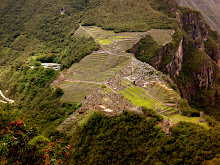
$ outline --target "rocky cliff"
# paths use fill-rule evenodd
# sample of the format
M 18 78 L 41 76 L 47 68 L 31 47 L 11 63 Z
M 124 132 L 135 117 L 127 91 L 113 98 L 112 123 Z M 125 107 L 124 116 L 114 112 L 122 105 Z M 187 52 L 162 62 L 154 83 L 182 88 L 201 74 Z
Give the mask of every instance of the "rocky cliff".
M 211 27 L 213 29 L 219 32 L 220 32 L 220 0 L 177 0 L 178 4 L 185 7 L 188 7 L 201 11 L 203 16 L 206 21 Z
M 153 46 L 157 51 L 152 51 L 151 58 L 145 58 L 150 55 L 145 53 L 147 49 L 153 49 L 148 46 L 153 45 L 143 39 L 136 45 L 130 50 L 135 54 L 137 58 L 141 60 L 148 59 L 144 61 L 149 63 L 157 69 L 162 71 L 167 74 L 172 78 L 173 78 L 178 85 L 181 91 L 182 96 L 187 99 L 190 103 L 194 103 L 197 107 L 205 109 L 212 106 L 214 110 L 216 106 L 219 106 L 219 67 L 218 65 L 220 57 L 219 50 L 219 34 L 210 30 L 210 28 L 205 22 L 200 12 L 192 10 L 188 8 L 179 8 L 176 17 L 179 27 L 175 29 L 177 31 L 173 36 L 173 41 L 163 46 L 159 47 L 159 49 L 155 42 Z M 143 44 L 144 41 L 145 47 Z
M 203 18 L 200 12 L 191 10 L 186 8 L 183 8 L 181 12 L 181 24 L 184 31 L 185 32 L 186 32 L 188 37 L 194 41 L 194 46 L 205 52 L 206 52 L 217 64 L 220 58 L 219 45 L 219 35 L 217 32 L 213 32 L 210 28 L 206 23 Z M 209 45 L 208 44 L 209 42 L 213 42 Z M 209 53 L 209 51 L 214 51 L 211 53 Z

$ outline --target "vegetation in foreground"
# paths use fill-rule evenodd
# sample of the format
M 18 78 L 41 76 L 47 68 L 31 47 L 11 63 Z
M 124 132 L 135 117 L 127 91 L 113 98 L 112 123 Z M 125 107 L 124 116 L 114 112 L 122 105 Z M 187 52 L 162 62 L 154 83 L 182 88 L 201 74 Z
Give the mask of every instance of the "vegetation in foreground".
M 208 130 L 201 126 L 192 123 L 180 122 L 178 125 L 171 128 L 172 136 L 166 136 L 165 132 L 156 124 L 161 119 L 156 116 L 148 119 L 144 116 L 138 115 L 131 112 L 127 112 L 125 111 L 119 116 L 110 117 L 104 116 L 98 113 L 94 114 L 83 127 L 79 129 L 75 136 L 71 139 L 74 150 L 73 153 L 73 157 L 68 164 L 148 164 L 206 164 L 206 160 L 210 160 L 220 153 L 219 147 L 220 145 L 219 140 L 219 127 L 214 127 Z
M 46 164 L 116 164 L 208 164 L 215 161 L 220 153 L 220 129 L 218 125 L 208 129 L 193 123 L 181 122 L 177 125 L 170 128 L 171 136 L 166 136 L 166 133 L 156 124 L 162 120 L 162 117 L 155 114 L 152 110 L 146 109 L 144 114 L 148 116 L 136 114 L 125 110 L 121 115 L 109 117 L 105 116 L 100 113 L 94 113 L 85 124 L 80 126 L 72 136 L 68 137 L 57 132 L 49 139 L 39 134 L 36 127 L 32 127 L 28 125 L 21 120 L 7 122 L 1 129 L 1 141 L 0 152 L 2 156 L 1 161 L 2 164 L 18 163 L 28 164 L 32 163 L 39 164 L 45 163 Z
M 98 47 L 91 38 L 74 38 L 73 35 L 75 30 L 80 22 L 84 24 L 95 24 L 101 26 L 106 29 L 111 29 L 117 32 L 147 30 L 151 28 L 176 28 L 176 21 L 168 17 L 174 14 L 170 12 L 168 0 L 154 0 L 150 3 L 142 0 L 136 5 L 134 0 L 122 1 L 120 5 L 114 1 L 106 1 L 97 14 L 97 7 L 102 1 L 72 1 L 66 0 L 55 3 L 51 0 L 14 1 L 8 0 L 2 2 L 0 13 L 1 18 L 0 37 L 0 72 L 1 70 L 0 83 L 1 90 L 8 91 L 8 96 L 16 99 L 16 105 L 1 105 L 0 113 L 1 119 L 0 145 L 1 164 L 19 163 L 30 164 L 30 158 L 38 164 L 46 163 L 50 164 L 61 163 L 60 159 L 65 162 L 64 151 L 59 155 L 58 151 L 62 150 L 66 150 L 66 155 L 72 158 L 70 164 L 75 162 L 79 164 L 88 159 L 87 163 L 96 161 L 105 162 L 121 162 L 129 163 L 133 162 L 142 163 L 151 163 L 178 164 L 197 164 L 203 162 L 207 164 L 206 160 L 215 161 L 219 159 L 219 128 L 215 126 L 209 130 L 194 124 L 182 123 L 172 128 L 173 135 L 167 138 L 162 130 L 156 125 L 157 119 L 152 118 L 150 119 L 133 114 L 125 113 L 120 116 L 111 117 L 107 117 L 97 114 L 90 119 L 79 131 L 72 139 L 71 144 L 65 142 L 60 146 L 56 144 L 56 139 L 63 137 L 61 134 L 55 131 L 56 126 L 77 109 L 78 105 L 66 103 L 62 103 L 58 100 L 62 94 L 62 90 L 50 88 L 50 84 L 57 76 L 57 72 L 39 67 L 40 63 L 36 61 L 61 63 L 63 68 L 67 68 L 94 50 L 98 50 Z M 141 7 L 147 19 L 138 17 L 141 11 L 137 8 L 133 9 L 133 6 Z M 167 64 L 171 57 L 169 53 L 163 64 Z M 61 15 L 60 12 L 65 6 L 65 14 Z M 92 18 L 87 14 L 96 14 L 97 17 Z M 55 151 L 52 151 L 50 141 L 52 141 Z M 32 71 L 29 66 L 36 66 Z M 133 148 L 126 145 L 126 140 Z M 91 9 L 86 15 L 84 12 Z M 69 140 L 64 136 L 64 141 Z M 143 147 L 137 147 L 142 143 Z M 52 140 L 47 138 L 53 136 Z M 23 124 L 25 120 L 28 124 Z M 207 43 L 208 48 L 211 44 Z M 111 10 L 108 6 L 112 6 Z M 133 13 L 132 18 L 130 13 Z

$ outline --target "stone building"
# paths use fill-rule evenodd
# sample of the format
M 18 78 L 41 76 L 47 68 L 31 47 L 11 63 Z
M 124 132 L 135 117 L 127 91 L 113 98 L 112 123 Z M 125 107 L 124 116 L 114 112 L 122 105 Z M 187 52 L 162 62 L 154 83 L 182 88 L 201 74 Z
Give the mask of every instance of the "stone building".
M 54 63 L 41 63 L 41 67 L 42 66 L 45 68 L 51 68 L 55 70 L 60 70 L 60 64 Z

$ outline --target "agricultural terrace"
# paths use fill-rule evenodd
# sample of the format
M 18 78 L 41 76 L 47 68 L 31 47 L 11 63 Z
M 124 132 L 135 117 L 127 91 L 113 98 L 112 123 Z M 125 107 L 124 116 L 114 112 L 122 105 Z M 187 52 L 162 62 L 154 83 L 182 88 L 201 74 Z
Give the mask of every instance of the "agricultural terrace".
M 124 32 L 126 33 L 117 33 L 117 34 L 112 31 L 107 31 L 95 26 L 90 26 L 86 27 L 80 26 L 73 36 L 78 37 L 92 37 L 100 46 L 101 50 L 93 53 L 89 55 L 84 58 L 78 63 L 73 64 L 70 68 L 68 74 L 65 74 L 65 80 L 59 83 L 59 87 L 64 90 L 64 95 L 60 100 L 70 102 L 76 102 L 80 103 L 84 102 L 86 97 L 90 95 L 94 89 L 95 89 L 99 86 L 118 72 L 131 61 L 130 57 L 134 57 L 132 54 L 124 52 L 133 46 L 133 44 L 139 40 L 141 36 L 145 35 L 145 33 L 138 32 L 132 33 Z M 95 84 L 91 84 L 92 81 Z
M 133 32 L 115 33 L 112 31 L 107 31 L 95 26 L 80 26 L 73 36 L 77 37 L 92 37 L 100 46 L 100 50 L 92 53 L 84 58 L 78 63 L 73 64 L 65 75 L 64 81 L 59 83 L 59 87 L 64 90 L 64 94 L 61 99 L 63 101 L 78 103 L 84 103 L 83 106 L 68 118 L 59 126 L 59 130 L 71 132 L 74 131 L 74 128 L 87 120 L 87 116 L 93 112 L 98 110 L 108 115 L 120 114 L 125 109 L 140 112 L 138 107 L 146 107 L 155 110 L 165 118 L 171 118 L 174 122 L 187 121 L 197 123 L 206 127 L 208 127 L 206 123 L 199 123 L 199 118 L 191 118 L 180 115 L 178 108 L 178 100 L 182 97 L 171 88 L 165 79 L 169 79 L 167 77 L 148 64 L 136 60 L 133 54 L 127 53 L 126 50 L 130 49 L 134 44 L 138 42 L 140 38 L 150 33 L 154 39 L 158 44 L 163 45 L 171 41 L 174 30 L 151 29 L 149 32 Z M 79 114 L 84 114 L 83 116 Z

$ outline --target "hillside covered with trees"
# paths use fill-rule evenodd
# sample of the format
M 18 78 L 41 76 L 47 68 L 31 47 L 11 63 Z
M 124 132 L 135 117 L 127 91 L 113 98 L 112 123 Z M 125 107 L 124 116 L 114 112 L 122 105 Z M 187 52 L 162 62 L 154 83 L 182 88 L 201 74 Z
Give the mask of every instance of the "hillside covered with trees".
M 6 97 L 0 96 L 0 164 L 217 164 L 220 159 L 220 129 L 219 124 L 220 118 L 219 105 L 219 34 L 211 30 L 209 26 L 204 20 L 200 12 L 191 9 L 178 6 L 176 0 L 51 0 L 1 0 L 0 12 L 0 90 Z M 155 41 L 151 35 L 146 35 L 130 49 L 122 53 L 133 53 L 138 60 L 148 63 L 171 78 L 170 82 L 171 86 L 183 99 L 176 103 L 183 116 L 192 117 L 199 117 L 199 111 L 205 112 L 206 127 L 190 122 L 183 121 L 171 127 L 169 137 L 161 126 L 165 117 L 157 114 L 155 110 L 144 108 L 138 114 L 125 108 L 121 114 L 109 116 L 99 112 L 94 112 L 81 119 L 81 125 L 77 126 L 72 133 L 62 132 L 58 128 L 68 117 L 80 108 L 83 104 L 61 101 L 64 91 L 52 84 L 64 74 L 69 72 L 71 66 L 79 62 L 89 54 L 100 49 L 100 45 L 91 37 L 74 36 L 74 32 L 81 26 L 98 26 L 105 30 L 111 30 L 116 34 L 120 32 L 146 32 L 153 29 L 165 29 L 174 30 L 171 41 L 162 45 Z M 59 71 L 44 68 L 40 63 L 59 63 L 61 68 Z M 104 90 L 109 91 L 106 84 L 100 87 Z M 115 37 L 119 42 L 120 37 Z M 127 36 L 123 36 L 125 41 Z M 13 99 L 13 103 L 8 102 Z M 133 86 L 137 85 L 133 82 Z

